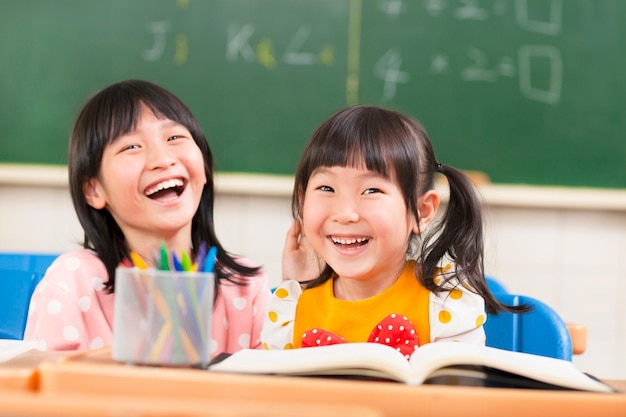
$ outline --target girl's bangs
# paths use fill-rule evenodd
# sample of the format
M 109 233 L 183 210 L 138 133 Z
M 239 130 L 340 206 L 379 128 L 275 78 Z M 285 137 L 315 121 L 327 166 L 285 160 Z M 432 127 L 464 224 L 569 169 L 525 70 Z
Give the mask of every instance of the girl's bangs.
M 109 114 L 109 118 L 104 124 L 108 127 L 108 132 L 109 143 L 113 141 L 120 136 L 134 130 L 137 126 L 141 117 L 142 107 L 146 107 L 158 118 L 166 118 L 177 121 L 160 109 L 153 103 L 147 100 L 143 100 L 140 98 L 136 98 L 116 103 L 107 114 Z
M 372 171 L 386 178 L 389 178 L 389 168 L 388 153 L 381 144 L 384 142 L 370 138 L 366 136 L 356 134 L 351 137 L 341 137 L 329 138 L 319 151 L 312 154 L 311 167 L 317 167 L 324 166 L 328 167 L 337 166 L 341 167 L 362 168 Z

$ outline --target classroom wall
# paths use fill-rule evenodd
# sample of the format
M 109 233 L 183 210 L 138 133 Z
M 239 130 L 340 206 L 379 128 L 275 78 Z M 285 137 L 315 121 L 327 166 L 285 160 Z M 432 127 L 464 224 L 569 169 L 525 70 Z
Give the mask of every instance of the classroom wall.
M 567 321 L 585 324 L 588 329 L 588 344 L 586 353 L 574 357 L 575 364 L 585 371 L 604 378 L 626 378 L 626 304 L 623 300 L 626 288 L 626 191 L 559 189 L 534 187 L 485 185 L 478 188 L 484 200 L 487 231 L 486 271 L 499 279 L 513 292 L 531 295 L 549 304 Z M 290 204 L 291 177 L 271 178 L 227 175 L 217 177 L 216 221 L 218 233 L 226 247 L 235 253 L 242 254 L 264 265 L 274 284 L 280 280 L 280 256 L 285 233 L 291 223 Z M 63 169 L 51 175 L 30 169 L 13 171 L 3 176 L 0 168 L 0 251 L 62 251 L 75 249 L 81 238 L 81 230 L 74 215 Z

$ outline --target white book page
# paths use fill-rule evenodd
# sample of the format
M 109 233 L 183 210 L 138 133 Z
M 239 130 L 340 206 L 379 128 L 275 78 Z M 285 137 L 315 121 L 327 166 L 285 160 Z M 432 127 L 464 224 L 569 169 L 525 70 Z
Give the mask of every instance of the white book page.
M 593 379 L 576 368 L 572 362 L 548 357 L 504 350 L 458 342 L 441 342 L 428 344 L 419 348 L 413 355 L 410 361 L 415 371 L 414 378 L 410 383 L 415 384 L 421 384 L 432 372 L 443 367 L 454 365 L 483 365 L 555 385 L 576 389 L 604 392 L 612 392 L 611 388 L 600 382 Z
M 34 341 L 13 340 L 9 339 L 0 339 L 0 363 L 5 362 L 11 359 L 24 353 L 34 349 L 38 346 L 38 342 Z
M 304 375 L 318 374 L 337 375 L 341 374 L 379 376 L 406 382 L 411 378 L 412 370 L 408 362 L 400 353 L 385 345 L 374 343 L 346 343 L 326 346 L 286 350 L 242 350 L 232 355 L 223 361 L 209 367 L 210 371 L 227 372 Z

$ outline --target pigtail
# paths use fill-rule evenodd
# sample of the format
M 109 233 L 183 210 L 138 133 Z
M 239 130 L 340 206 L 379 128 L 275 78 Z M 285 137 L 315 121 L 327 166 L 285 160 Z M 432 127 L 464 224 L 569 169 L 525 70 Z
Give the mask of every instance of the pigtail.
M 434 225 L 425 242 L 433 241 L 426 249 L 426 255 L 423 260 L 424 277 L 434 277 L 442 259 L 447 256 L 455 265 L 455 272 L 449 275 L 462 277 L 468 280 L 472 287 L 480 286 L 481 279 L 484 275 L 483 256 L 483 228 L 480 204 L 471 183 L 459 170 L 438 163 L 436 170 L 447 177 L 450 189 L 447 207 L 439 222 Z M 431 291 L 437 291 L 441 288 L 429 279 L 426 284 Z
M 447 207 L 441 219 L 429 233 L 424 242 L 423 269 L 426 287 L 433 292 L 439 292 L 444 289 L 433 282 L 443 258 L 450 260 L 454 266 L 454 270 L 449 272 L 440 274 L 444 280 L 450 280 L 455 277 L 465 282 L 479 294 L 484 299 L 487 312 L 494 314 L 500 311 L 517 312 L 527 311 L 526 306 L 510 306 L 500 303 L 493 295 L 487 286 L 484 275 L 484 257 L 483 224 L 480 201 L 473 185 L 466 175 L 455 168 L 438 163 L 434 170 L 446 176 L 449 186 L 449 198 Z

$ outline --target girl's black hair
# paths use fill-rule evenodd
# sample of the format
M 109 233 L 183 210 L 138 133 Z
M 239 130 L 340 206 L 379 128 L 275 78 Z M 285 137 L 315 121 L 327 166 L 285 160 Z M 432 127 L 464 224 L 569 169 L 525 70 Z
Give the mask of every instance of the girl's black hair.
M 70 139 L 68 157 L 69 185 L 73 204 L 84 233 L 83 247 L 93 249 L 105 265 L 108 275 L 105 285 L 108 292 L 115 292 L 115 269 L 124 258 L 129 259 L 130 255 L 125 236 L 107 209 L 97 210 L 86 203 L 83 185 L 91 179 L 99 176 L 103 152 L 106 146 L 118 137 L 134 129 L 139 121 L 142 106 L 149 108 L 157 117 L 172 120 L 186 127 L 202 153 L 207 181 L 204 187 L 200 203 L 192 221 L 192 253 L 194 257 L 202 241 L 217 248 L 215 292 L 217 296 L 220 280 L 227 280 L 239 285 L 247 285 L 248 279 L 234 279 L 234 274 L 250 277 L 258 273 L 259 267 L 248 267 L 240 264 L 222 247 L 215 233 L 213 216 L 214 202 L 213 157 L 205 137 L 198 123 L 186 105 L 173 94 L 164 88 L 150 82 L 141 80 L 126 80 L 109 86 L 96 93 L 85 105 L 75 121 Z
M 484 274 L 483 253 L 483 226 L 480 203 L 473 185 L 467 177 L 457 169 L 439 163 L 427 133 L 419 122 L 398 112 L 374 106 L 356 105 L 339 111 L 324 121 L 313 133 L 306 146 L 296 171 L 292 207 L 293 216 L 300 219 L 306 190 L 312 172 L 319 167 L 346 166 L 354 167 L 363 166 L 387 178 L 395 178 L 402 192 L 406 206 L 419 223 L 418 198 L 434 187 L 435 172 L 439 172 L 447 177 L 450 190 L 447 208 L 440 220 L 435 222 L 425 235 L 414 236 L 413 240 L 417 245 L 416 277 L 425 288 L 436 293 L 446 290 L 435 282 L 435 277 L 439 274 L 447 281 L 457 278 L 460 283 L 466 283 L 470 289 L 483 297 L 488 314 L 501 311 L 518 312 L 527 311 L 526 307 L 504 305 L 495 298 L 487 286 Z M 306 283 L 310 287 L 319 285 L 334 276 L 334 272 L 328 264 L 319 277 Z M 441 272 L 439 268 L 444 259 L 451 261 L 455 268 L 449 272 Z

